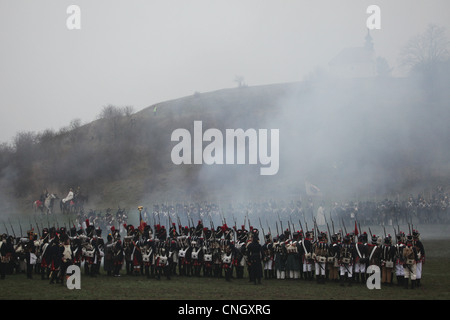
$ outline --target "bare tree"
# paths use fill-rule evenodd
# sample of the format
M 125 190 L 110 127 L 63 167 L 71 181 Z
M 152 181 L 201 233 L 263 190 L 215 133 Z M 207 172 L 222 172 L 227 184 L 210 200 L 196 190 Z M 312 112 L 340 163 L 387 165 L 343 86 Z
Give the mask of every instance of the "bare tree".
M 401 61 L 402 65 L 410 68 L 414 71 L 424 72 L 429 71 L 434 71 L 439 64 L 449 59 L 449 40 L 448 40 L 445 28 L 432 24 L 430 24 L 424 32 L 413 37 L 409 41 L 401 51 Z
M 234 82 L 236 82 L 239 88 L 240 87 L 245 87 L 246 85 L 245 81 L 243 76 L 238 75 L 236 76 L 235 77 Z

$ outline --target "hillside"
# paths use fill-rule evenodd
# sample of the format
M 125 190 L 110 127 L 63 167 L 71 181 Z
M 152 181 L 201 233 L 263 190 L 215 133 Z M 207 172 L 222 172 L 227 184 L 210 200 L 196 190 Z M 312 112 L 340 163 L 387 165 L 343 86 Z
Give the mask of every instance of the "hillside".
M 205 93 L 198 93 L 178 99 L 159 103 L 132 114 L 107 117 L 58 133 L 45 132 L 32 137 L 24 137 L 24 142 L 13 150 L 3 150 L 1 154 L 1 183 L 3 207 L 9 210 L 28 208 L 44 187 L 64 197 L 70 186 L 80 186 L 89 197 L 89 208 L 131 207 L 160 201 L 183 200 L 239 200 L 273 198 L 294 198 L 305 194 L 305 179 L 319 186 L 327 199 L 375 197 L 392 193 L 406 194 L 449 182 L 450 166 L 448 149 L 450 134 L 448 127 L 450 96 L 448 91 L 431 92 L 414 79 L 372 78 L 349 80 L 324 79 L 312 81 L 226 89 Z M 237 165 L 173 164 L 170 153 L 177 143 L 170 140 L 173 131 L 180 128 L 187 129 L 193 138 L 194 121 L 202 121 L 203 131 L 213 127 L 225 135 L 226 129 L 279 129 L 279 169 L 276 175 L 260 175 L 261 163 Z M 211 142 L 202 142 L 204 148 Z

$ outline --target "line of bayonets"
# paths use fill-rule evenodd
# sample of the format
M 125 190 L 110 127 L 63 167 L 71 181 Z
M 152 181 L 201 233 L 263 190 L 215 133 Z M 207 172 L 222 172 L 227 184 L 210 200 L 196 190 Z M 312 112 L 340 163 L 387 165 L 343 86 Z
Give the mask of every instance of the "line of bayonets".
M 304 230 L 301 220 L 298 220 L 301 232 L 313 232 L 314 240 L 318 240 L 318 235 L 321 233 L 317 224 L 316 218 L 312 215 L 312 219 L 314 226 L 312 230 L 308 230 L 308 226 L 305 215 L 303 217 L 306 228 Z M 325 214 L 325 220 L 327 227 L 328 234 L 327 239 L 329 242 L 331 234 L 336 234 L 335 225 L 330 212 L 329 216 L 330 218 L 332 229 L 331 229 Z M 275 221 L 277 234 L 277 239 L 280 234 L 280 228 L 283 234 L 284 232 L 283 223 L 278 212 L 277 211 L 278 221 Z M 295 225 L 290 216 L 288 222 L 289 240 L 292 240 L 292 237 L 295 231 Z M 340 229 L 338 233 L 346 235 L 348 234 L 346 226 L 343 217 L 340 220 Z M 248 225 L 249 231 L 255 227 L 251 224 L 247 209 L 247 211 L 244 219 L 244 228 Z M 155 226 L 157 221 L 160 226 L 161 224 L 161 220 L 159 211 L 155 214 L 153 210 L 153 221 Z M 187 216 L 188 225 L 189 229 L 195 226 L 193 219 L 188 211 Z M 208 212 L 212 234 L 214 235 L 216 231 L 210 211 Z M 42 221 L 40 227 L 36 217 L 34 217 L 35 225 L 40 237 L 41 235 L 41 228 L 44 229 Z M 53 217 L 52 226 L 58 229 L 60 228 L 56 215 L 50 215 Z M 399 225 L 397 222 L 397 229 L 393 225 L 394 237 L 401 233 Z M 222 221 L 222 225 L 226 225 L 226 219 L 222 211 L 218 211 Z M 264 228 L 259 217 L 260 228 L 263 235 L 263 239 L 267 239 Z M 409 234 L 412 234 L 414 227 L 412 222 L 408 222 Z M 8 219 L 14 238 L 17 238 L 15 232 L 14 228 L 9 218 Z M 182 227 L 180 216 L 176 213 L 177 222 L 180 229 Z M 359 230 L 362 230 L 360 222 L 355 219 L 355 232 L 357 225 Z M 167 213 L 168 224 L 170 226 L 172 225 L 172 221 L 170 213 Z M 48 213 L 46 216 L 48 231 L 51 227 Z M 234 229 L 237 232 L 237 224 L 236 219 L 233 215 Z M 21 224 L 19 220 L 20 237 L 24 237 Z M 271 229 L 266 219 L 266 224 L 270 235 L 272 235 Z M 3 224 L 7 234 L 10 235 L 6 224 L 3 220 Z M 388 235 L 385 226 L 383 226 L 384 234 L 385 239 Z M 371 238 L 374 236 L 369 226 L 368 228 Z M 69 226 L 73 224 L 69 215 L 68 220 Z M 30 219 L 30 226 L 31 230 L 34 230 L 33 226 Z M 234 239 L 236 242 L 236 232 L 234 232 Z M 65 221 L 63 226 L 68 230 Z M 203 225 L 203 220 L 201 216 L 200 220 Z M 82 229 L 84 234 L 86 234 L 86 230 Z M 357 232 L 354 233 L 355 237 L 357 237 Z M 204 235 L 203 229 L 201 234 Z
M 53 226 L 56 230 L 60 230 L 59 222 L 56 215 L 52 215 L 46 214 L 46 227 L 49 231 Z M 29 218 L 30 231 L 34 232 L 36 230 L 39 237 L 42 236 L 41 231 L 45 229 L 42 219 L 40 219 L 40 225 L 38 222 L 35 215 L 34 218 L 34 226 Z M 24 236 L 22 226 L 20 220 L 18 220 L 19 230 L 20 228 L 20 234 L 19 238 L 29 237 L 28 234 Z M 8 217 L 8 221 L 14 238 L 17 238 L 13 225 L 10 219 Z M 3 220 L 3 225 L 5 229 L 7 235 L 11 235 L 5 222 Z M 73 224 L 70 217 L 68 217 L 68 222 L 69 226 Z M 63 227 L 68 230 L 66 223 L 64 221 Z M 52 216 L 52 221 L 50 221 L 49 216 Z M 86 230 L 83 229 L 84 234 L 86 234 Z M 50 236 L 48 233 L 46 237 Z M 72 225 L 75 226 L 75 224 Z
M 316 241 L 318 240 L 318 235 L 321 234 L 315 217 L 312 215 L 312 220 L 314 225 L 313 230 L 309 230 L 305 215 L 303 217 L 306 229 L 303 228 L 302 223 L 300 219 L 298 220 L 300 228 L 304 234 L 305 231 L 307 232 L 312 231 L 313 235 L 313 240 Z M 328 233 L 327 239 L 328 243 L 332 234 L 337 234 L 335 230 L 335 226 L 330 212 L 329 216 L 330 218 L 333 233 L 331 233 L 330 226 L 326 217 L 326 215 L 324 215 Z M 288 222 L 288 228 L 289 240 L 293 240 L 293 235 L 296 231 L 295 230 L 295 225 L 290 216 Z M 343 217 L 340 220 L 340 228 L 339 233 L 344 236 L 348 234 L 346 226 Z M 278 221 L 275 221 L 277 232 L 277 238 L 279 237 L 280 231 L 278 227 L 278 222 L 279 222 L 282 233 L 284 232 L 283 223 L 278 212 L 277 211 Z M 358 234 L 356 229 L 356 225 L 360 231 L 362 230 L 360 222 L 355 219 L 355 226 L 354 235 L 357 240 Z M 396 236 L 402 233 L 400 230 L 399 224 L 397 222 L 397 229 L 393 225 L 394 237 L 396 240 Z M 411 220 L 408 224 L 409 234 L 411 234 L 414 230 L 414 226 Z M 245 227 L 245 221 L 248 221 L 249 229 L 253 228 L 252 227 L 248 214 L 248 210 L 244 222 Z M 266 239 L 265 232 L 261 222 L 261 218 L 259 216 L 259 222 L 261 230 L 263 234 L 264 239 Z M 383 225 L 384 238 L 391 237 L 386 232 L 385 226 Z M 272 233 L 269 224 L 266 219 L 267 226 L 270 236 Z M 374 236 L 369 226 L 368 228 L 371 239 Z

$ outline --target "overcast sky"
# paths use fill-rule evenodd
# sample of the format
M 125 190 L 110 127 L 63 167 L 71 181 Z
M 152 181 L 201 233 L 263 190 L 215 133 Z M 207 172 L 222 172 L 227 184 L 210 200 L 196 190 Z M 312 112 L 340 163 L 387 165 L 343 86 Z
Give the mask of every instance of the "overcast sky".
M 403 75 L 398 63 L 400 49 L 413 36 L 423 31 L 430 22 L 445 27 L 450 32 L 450 0 L 411 1 L 401 0 L 197 0 L 39 0 L 0 0 L 0 142 L 9 142 L 20 131 L 41 132 L 46 129 L 58 130 L 69 125 L 72 120 L 80 119 L 83 124 L 94 120 L 104 106 L 111 104 L 118 106 L 132 106 L 138 111 L 155 103 L 190 95 L 196 92 L 206 92 L 236 86 L 235 75 L 243 76 L 249 86 L 302 80 L 317 67 L 326 67 L 329 61 L 344 48 L 363 45 L 366 34 L 367 6 L 374 4 L 381 8 L 381 30 L 371 31 L 377 56 L 385 57 L 394 69 L 394 75 Z M 81 8 L 81 30 L 69 30 L 65 24 L 70 15 L 65 12 L 72 3 Z

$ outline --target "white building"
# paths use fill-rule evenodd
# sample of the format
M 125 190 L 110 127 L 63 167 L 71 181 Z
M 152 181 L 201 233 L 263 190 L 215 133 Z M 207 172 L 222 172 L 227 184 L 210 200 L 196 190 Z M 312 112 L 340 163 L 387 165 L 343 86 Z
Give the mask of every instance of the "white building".
M 365 42 L 364 46 L 356 47 L 351 47 L 345 48 L 329 62 L 329 69 L 332 76 L 343 78 L 361 78 L 372 77 L 376 75 L 375 53 L 373 43 L 369 31 L 368 32 L 365 38 Z

